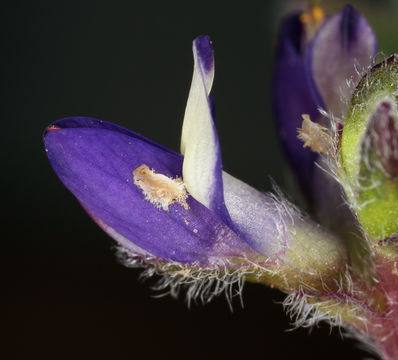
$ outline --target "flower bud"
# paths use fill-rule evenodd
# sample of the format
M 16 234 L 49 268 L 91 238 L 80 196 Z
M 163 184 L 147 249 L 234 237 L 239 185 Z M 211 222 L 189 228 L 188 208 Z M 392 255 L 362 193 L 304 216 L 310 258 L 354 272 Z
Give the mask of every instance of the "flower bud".
M 398 122 L 397 100 L 398 80 L 398 56 L 394 55 L 385 61 L 373 67 L 364 77 L 359 84 L 353 95 L 343 132 L 340 151 L 340 161 L 343 170 L 340 175 L 347 195 L 366 233 L 376 240 L 381 240 L 392 235 L 398 231 Z

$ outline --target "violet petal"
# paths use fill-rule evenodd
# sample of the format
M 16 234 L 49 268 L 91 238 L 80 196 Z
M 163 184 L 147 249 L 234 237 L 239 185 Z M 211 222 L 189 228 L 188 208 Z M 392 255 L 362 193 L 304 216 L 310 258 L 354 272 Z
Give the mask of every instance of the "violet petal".
M 360 73 L 371 65 L 377 50 L 377 41 L 374 32 L 364 16 L 348 4 L 344 9 L 327 20 L 318 31 L 316 35 L 309 45 L 306 57 L 306 61 L 309 77 L 315 84 L 318 91 L 316 95 L 318 103 L 321 107 L 323 101 L 327 110 L 336 116 L 345 116 L 348 104 L 355 86 L 360 78 Z
M 279 35 L 276 61 L 275 62 L 273 99 L 276 118 L 276 123 L 283 149 L 289 163 L 296 175 L 301 188 L 308 194 L 310 193 L 312 174 L 315 159 L 317 155 L 307 148 L 303 148 L 303 142 L 297 138 L 297 129 L 301 127 L 302 121 L 301 114 L 309 114 L 311 118 L 315 121 L 319 115 L 316 104 L 313 99 L 313 91 L 310 87 L 304 66 L 302 51 L 304 47 L 303 41 L 305 41 L 303 24 L 299 21 L 300 14 L 295 14 L 285 19 L 282 23 Z
M 285 201 L 279 201 L 264 195 L 229 175 L 224 173 L 226 203 L 240 237 L 214 213 L 190 196 L 185 200 L 189 208 L 180 203 L 171 203 L 167 210 L 157 207 L 144 196 L 142 188 L 134 182 L 133 170 L 144 164 L 158 173 L 173 178 L 181 175 L 183 157 L 139 135 L 115 125 L 94 119 L 75 117 L 58 121 L 48 127 L 44 139 L 47 155 L 56 173 L 67 188 L 72 192 L 98 225 L 130 252 L 140 257 L 154 256 L 164 260 L 199 265 L 203 267 L 238 266 L 238 259 L 243 259 L 242 266 L 284 264 L 289 268 L 304 271 L 315 263 L 323 265 L 327 273 L 331 264 L 325 263 L 320 254 L 324 251 L 335 254 L 329 259 L 337 269 L 345 260 L 345 250 L 340 241 L 320 227 L 302 216 Z M 307 262 L 303 261 L 300 251 L 303 243 Z
M 144 164 L 158 172 L 171 178 L 182 177 L 182 156 L 151 141 L 142 136 L 115 125 L 95 119 L 74 117 L 58 121 L 49 126 L 44 136 L 45 147 L 50 161 L 56 173 L 65 185 L 109 234 L 117 235 L 115 240 L 127 239 L 144 251 L 162 258 L 182 262 L 196 262 L 208 265 L 224 261 L 227 256 L 244 256 L 252 252 L 251 248 L 245 243 L 211 211 L 190 196 L 186 199 L 189 209 L 185 209 L 180 203 L 170 204 L 168 211 L 158 208 L 144 197 L 143 191 L 133 182 L 133 170 Z

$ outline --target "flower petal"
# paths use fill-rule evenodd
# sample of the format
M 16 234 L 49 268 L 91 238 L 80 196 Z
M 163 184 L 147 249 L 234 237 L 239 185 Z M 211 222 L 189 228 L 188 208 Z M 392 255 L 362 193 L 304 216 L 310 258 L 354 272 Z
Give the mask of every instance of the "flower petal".
M 268 266 L 276 265 L 275 269 L 282 265 L 284 273 L 283 282 L 288 281 L 302 285 L 300 278 L 304 272 L 306 278 L 312 277 L 315 269 L 324 276 L 323 281 L 331 275 L 346 268 L 347 260 L 347 250 L 345 244 L 338 238 L 326 229 L 304 216 L 287 201 L 282 198 L 267 196 L 228 174 L 224 173 L 225 202 L 230 215 L 239 234 L 259 253 L 268 258 Z M 275 285 L 277 276 L 270 282 Z
M 231 225 L 230 219 L 224 203 L 222 177 L 222 164 L 220 146 L 213 118 L 212 103 L 210 93 L 214 75 L 214 58 L 210 40 L 208 36 L 200 36 L 193 41 L 194 69 L 190 92 L 185 112 L 181 141 L 181 151 L 184 156 L 183 171 L 183 180 L 190 194 L 198 201 L 221 217 L 225 223 Z
M 265 195 L 243 182 L 225 172 L 223 173 L 225 202 L 235 228 L 239 235 L 247 241 L 251 247 L 263 255 L 271 258 L 278 257 L 284 254 L 291 239 L 291 235 L 288 229 L 293 223 L 293 219 L 288 209 L 283 209 L 286 211 L 280 211 L 280 205 L 277 200 Z
M 320 29 L 310 44 L 308 50 L 306 57 L 307 68 L 309 72 L 309 76 L 315 84 L 318 90 L 316 96 L 320 107 L 324 101 L 327 110 L 337 116 L 345 116 L 348 104 L 355 86 L 360 79 L 360 74 L 371 65 L 377 50 L 377 42 L 376 37 L 371 27 L 364 16 L 348 4 L 343 10 L 327 20 Z M 352 81 L 351 87 L 347 83 L 347 81 Z
M 330 275 L 345 268 L 346 260 L 344 247 L 338 239 L 332 236 L 319 226 L 304 218 L 286 203 L 269 198 L 230 176 L 225 174 L 225 184 L 227 204 L 236 226 L 246 241 L 224 224 L 217 215 L 190 196 L 185 199 L 187 207 L 180 203 L 170 203 L 167 209 L 157 207 L 144 196 L 143 189 L 135 181 L 135 170 L 144 164 L 157 173 L 175 179 L 182 171 L 182 156 L 160 146 L 139 135 L 115 125 L 89 118 L 68 118 L 54 123 L 47 128 L 44 138 L 47 155 L 56 173 L 68 189 L 72 192 L 94 220 L 132 255 L 144 259 L 158 257 L 158 261 L 168 262 L 173 261 L 213 269 L 226 269 L 249 271 L 253 281 L 268 281 L 281 288 L 300 286 L 303 280 L 308 281 L 315 287 L 329 281 Z M 323 274 L 321 283 L 312 276 L 314 267 Z M 274 275 L 280 271 L 287 273 L 282 278 Z M 328 261 L 323 260 L 326 253 Z
M 55 171 L 63 183 L 77 198 L 102 228 L 124 245 L 127 238 L 136 247 L 155 256 L 181 262 L 194 262 L 210 265 L 224 261 L 225 257 L 236 256 L 244 257 L 252 252 L 251 248 L 230 229 L 211 211 L 190 196 L 186 200 L 189 210 L 178 203 L 173 203 L 165 210 L 157 207 L 146 199 L 141 188 L 134 183 L 133 172 L 136 168 L 144 164 L 158 173 L 174 179 L 181 176 L 183 157 L 141 136 L 116 125 L 94 119 L 74 117 L 61 120 L 48 127 L 44 137 L 45 146 L 48 157 Z
M 301 52 L 304 47 L 304 28 L 298 13 L 285 19 L 282 23 L 279 35 L 278 42 L 277 54 L 275 63 L 273 100 L 277 127 L 284 152 L 290 165 L 294 171 L 301 187 L 308 195 L 310 192 L 312 173 L 316 156 L 309 148 L 303 148 L 303 143 L 297 138 L 297 129 L 301 127 L 302 119 L 301 114 L 309 114 L 314 121 L 319 117 L 317 106 L 312 97 L 313 92 L 307 79 Z

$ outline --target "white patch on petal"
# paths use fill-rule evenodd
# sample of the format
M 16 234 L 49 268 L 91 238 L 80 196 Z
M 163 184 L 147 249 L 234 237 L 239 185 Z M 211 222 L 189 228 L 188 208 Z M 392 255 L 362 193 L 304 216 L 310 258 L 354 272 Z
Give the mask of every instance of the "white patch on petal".
M 215 168 L 217 160 L 218 144 L 214 127 L 208 96 L 210 92 L 214 75 L 214 67 L 206 72 L 203 64 L 198 54 L 198 50 L 194 41 L 193 45 L 194 63 L 194 71 L 183 123 L 181 142 L 181 152 L 184 156 L 183 169 L 183 177 L 186 188 L 193 197 L 204 205 L 209 208 L 213 189 L 215 189 Z
M 149 169 L 149 167 L 144 164 L 135 169 L 133 172 L 134 182 L 142 191 L 145 196 L 145 199 L 149 201 L 157 207 L 167 211 L 169 206 L 174 203 L 180 203 L 185 209 L 189 209 L 189 206 L 186 201 L 188 195 L 183 182 L 180 178 L 173 179 L 161 174 L 156 173 L 154 170 Z

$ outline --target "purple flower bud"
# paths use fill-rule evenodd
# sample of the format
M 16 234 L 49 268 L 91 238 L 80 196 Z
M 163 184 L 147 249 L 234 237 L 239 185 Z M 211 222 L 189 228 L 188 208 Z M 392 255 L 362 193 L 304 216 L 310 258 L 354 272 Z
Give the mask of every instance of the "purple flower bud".
M 276 122 L 277 128 L 282 146 L 287 159 L 295 174 L 298 182 L 302 190 L 307 194 L 311 194 L 311 188 L 313 165 L 317 155 L 308 148 L 303 148 L 303 143 L 297 138 L 297 129 L 301 127 L 302 119 L 301 114 L 309 114 L 312 119 L 316 119 L 318 116 L 317 105 L 312 94 L 311 85 L 307 78 L 304 61 L 305 44 L 304 27 L 299 14 L 295 14 L 288 17 L 282 22 L 279 35 L 277 53 L 275 62 L 273 99 Z
M 277 126 L 283 149 L 301 188 L 309 199 L 313 200 L 314 165 L 318 156 L 307 148 L 303 148 L 303 143 L 297 137 L 297 129 L 301 127 L 302 119 L 302 114 L 308 114 L 313 122 L 320 122 L 324 127 L 329 125 L 320 117 L 319 107 L 336 116 L 344 116 L 355 85 L 360 77 L 360 73 L 371 65 L 377 50 L 377 42 L 373 31 L 363 16 L 351 6 L 346 6 L 342 11 L 327 19 L 319 26 L 323 20 L 323 16 L 319 16 L 319 8 L 309 14 L 294 14 L 287 17 L 282 23 L 280 29 L 275 67 L 274 88 L 274 106 Z M 314 18 L 312 24 L 307 18 Z M 317 27 L 313 26 L 315 20 Z
M 314 85 L 316 102 L 320 107 L 323 103 L 326 110 L 338 117 L 343 117 L 346 113 L 353 90 L 363 74 L 372 63 L 377 50 L 377 41 L 374 33 L 364 16 L 348 4 L 343 10 L 326 20 L 309 45 L 306 54 L 306 69 L 310 80 Z

